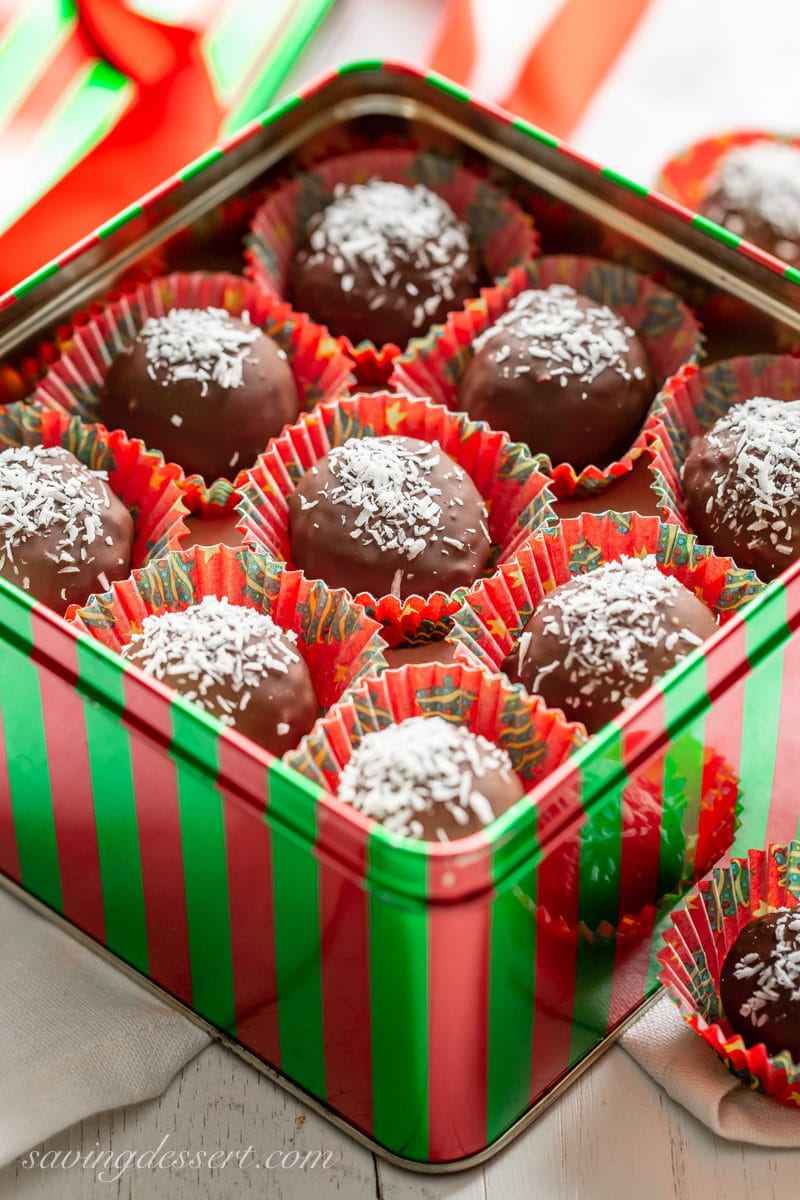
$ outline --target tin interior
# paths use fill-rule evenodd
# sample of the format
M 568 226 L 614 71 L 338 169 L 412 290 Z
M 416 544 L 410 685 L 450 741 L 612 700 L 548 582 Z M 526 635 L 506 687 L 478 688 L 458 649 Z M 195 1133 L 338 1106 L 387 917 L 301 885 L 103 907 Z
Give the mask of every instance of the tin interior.
M 370 888 L 396 897 L 383 932 L 407 948 L 409 979 L 400 980 L 388 970 L 378 983 L 389 1012 L 413 1011 L 420 972 L 428 975 L 429 1038 L 424 1052 L 414 1030 L 386 1027 L 382 1040 L 373 1029 L 371 1123 L 359 1112 L 351 1080 L 338 1095 L 328 1082 L 321 1099 L 389 1151 L 414 1162 L 465 1163 L 507 1139 L 508 1131 L 575 1070 L 656 986 L 651 953 L 669 905 L 628 908 L 621 890 L 610 912 L 585 907 L 591 881 L 576 893 L 572 912 L 559 911 L 559 854 L 577 846 L 577 870 L 586 870 L 579 850 L 603 824 L 615 826 L 618 855 L 625 856 L 626 834 L 620 808 L 626 787 L 658 785 L 678 798 L 685 853 L 676 887 L 730 846 L 737 820 L 742 844 L 759 844 L 767 832 L 786 837 L 795 818 L 786 779 L 782 789 L 762 769 L 770 753 L 775 771 L 797 747 L 778 732 L 776 681 L 789 677 L 783 661 L 798 619 L 794 569 L 717 634 L 705 653 L 684 664 L 531 795 L 537 804 L 503 819 L 491 847 L 469 854 L 447 849 L 438 857 L 412 846 L 400 862 L 394 848 L 377 837 L 370 845 Z M 236 236 L 206 239 L 209 213 L 224 202 L 342 148 L 387 137 L 456 155 L 524 198 L 536 216 L 544 252 L 592 253 L 655 274 L 696 308 L 705 327 L 709 359 L 740 353 L 795 350 L 800 338 L 795 286 L 759 256 L 726 245 L 689 223 L 684 214 L 559 149 L 550 138 L 500 118 L 406 69 L 365 66 L 341 74 L 237 138 L 223 156 L 213 154 L 63 262 L 57 273 L 44 274 L 0 313 L 0 357 L 19 364 L 76 312 L 103 295 L 147 256 L 158 254 L 166 267 L 241 267 Z M 297 1085 L 321 1098 L 303 1041 L 307 987 L 302 909 L 288 916 L 283 938 L 297 941 L 284 991 L 284 1009 L 298 1012 L 296 1030 L 285 1024 L 282 1069 Z M 230 752 L 217 778 L 235 808 L 261 808 L 262 770 L 269 764 L 228 737 Z M 88 686 L 79 666 L 94 650 L 78 650 L 78 671 L 65 671 L 57 620 L 33 613 L 33 623 L 47 629 L 53 651 L 38 651 L 40 662 L 69 686 L 102 697 L 116 670 L 109 657 L 97 656 L 97 681 Z M 193 777 L 208 774 L 202 742 L 211 733 L 189 707 L 174 701 L 171 751 Z M 363 881 L 364 847 L 355 836 L 318 843 L 315 854 L 342 878 L 342 897 Z M 474 1012 L 451 1013 L 445 992 L 454 981 L 484 996 L 489 1037 L 465 1050 L 463 1033 Z M 166 699 L 143 682 L 127 683 L 139 729 L 164 745 Z M 287 840 L 286 872 L 309 831 L 308 810 L 275 802 L 269 816 L 275 835 Z M 444 1117 L 427 1089 L 440 1071 L 466 1097 L 459 1111 Z M 211 986 L 203 996 L 194 988 L 191 1005 L 219 1029 L 231 1030 L 230 1017 Z M 604 506 L 646 509 L 649 494 L 644 480 L 610 489 Z M 0 627 L 27 654 L 27 615 L 10 604 Z M 447 977 L 429 965 L 430 937 L 466 947 L 447 961 Z M 491 979 L 470 960 L 469 946 L 486 938 L 493 929 Z M 656 830 L 648 842 L 651 868 L 658 871 L 666 852 Z M 709 772 L 738 780 L 720 808 L 715 801 L 722 788 Z M 251 1053 L 270 1061 L 258 1039 L 239 1037 Z M 472 1104 L 476 1077 L 486 1083 L 481 1103 Z M 758 713 L 758 696 L 770 712 L 767 733 Z M 630 919 L 630 940 L 618 936 L 622 918 Z M 433 934 L 428 899 L 439 909 Z M 166 981 L 166 990 L 186 1002 L 180 988 Z M 274 1002 L 256 994 L 254 1008 Z

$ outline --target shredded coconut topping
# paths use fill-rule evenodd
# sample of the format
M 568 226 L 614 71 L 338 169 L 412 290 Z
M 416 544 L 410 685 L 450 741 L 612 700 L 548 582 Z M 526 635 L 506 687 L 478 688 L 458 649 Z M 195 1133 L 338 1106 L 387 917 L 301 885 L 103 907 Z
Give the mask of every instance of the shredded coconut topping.
M 720 204 L 755 214 L 788 239 L 797 240 L 800 236 L 800 149 L 792 145 L 765 141 L 733 149 L 721 160 L 716 178 L 712 182 L 711 189 L 720 188 Z
M 779 916 L 775 924 L 775 946 L 765 961 L 757 951 L 745 954 L 734 966 L 733 975 L 738 980 L 755 978 L 756 986 L 752 994 L 740 1007 L 740 1015 L 749 1019 L 756 1028 L 764 1025 L 769 1017 L 762 1011 L 770 1003 L 782 1000 L 800 1001 L 800 913 L 796 909 L 782 908 L 774 911 Z
M 199 604 L 182 611 L 148 615 L 143 621 L 141 633 L 135 634 L 122 651 L 124 657 L 135 657 L 137 664 L 153 676 L 174 686 L 186 697 L 206 709 L 231 708 L 219 718 L 227 725 L 235 724 L 234 713 L 243 711 L 250 699 L 250 693 L 271 675 L 287 673 L 291 665 L 300 659 L 294 645 L 298 639 L 292 631 L 282 629 L 267 615 L 247 607 L 232 604 L 224 597 L 206 596 Z M 226 695 L 221 698 L 218 689 L 224 689 Z
M 164 374 L 161 382 L 164 387 L 188 379 L 202 383 L 201 395 L 206 395 L 209 381 L 225 388 L 237 388 L 243 386 L 243 368 L 250 348 L 260 335 L 260 329 L 250 325 L 248 312 L 242 312 L 237 322 L 225 309 L 173 309 L 165 316 L 148 318 L 139 333 L 146 346 L 146 357 L 151 378 L 156 371 Z
M 747 546 L 754 549 L 767 538 L 778 552 L 791 555 L 796 552 L 790 544 L 800 505 L 800 400 L 785 402 L 766 397 L 755 397 L 733 407 L 717 421 L 706 436 L 709 450 L 719 455 L 730 437 L 735 444 L 732 464 L 720 460 L 708 475 L 709 488 L 717 487 L 706 505 L 709 515 L 719 508 L 724 521 L 742 530 L 747 519 L 746 532 L 754 534 Z
M 631 682 L 627 696 L 637 694 L 653 674 L 646 650 L 662 646 L 677 661 L 703 642 L 692 630 L 678 627 L 669 617 L 674 604 L 686 590 L 678 580 L 659 572 L 654 555 L 640 559 L 632 557 L 608 563 L 575 578 L 567 585 L 550 593 L 545 600 L 543 631 L 555 636 L 568 647 L 563 664 L 575 682 L 580 677 L 582 696 L 587 697 L 602 687 L 610 664 L 614 664 L 621 676 Z M 536 692 L 542 679 L 559 664 L 540 664 L 530 689 Z M 520 642 L 519 669 L 521 673 L 531 638 Z
M 635 331 L 616 313 L 605 305 L 583 308 L 578 304 L 579 294 L 569 285 L 554 284 L 544 289 L 524 291 L 513 300 L 508 310 L 491 326 L 476 338 L 473 344 L 476 353 L 487 345 L 496 348 L 491 356 L 505 378 L 514 378 L 531 371 L 531 361 L 539 360 L 543 371 L 554 377 L 561 376 L 564 386 L 570 376 L 576 376 L 584 383 L 590 384 L 606 370 L 613 369 L 627 382 L 631 377 L 626 360 Z M 642 368 L 635 369 L 636 378 L 644 378 Z
M 326 484 L 320 491 L 335 504 L 342 504 L 358 513 L 351 537 L 361 539 L 363 545 L 375 544 L 384 551 L 397 551 L 413 561 L 444 527 L 440 490 L 431 483 L 431 475 L 444 456 L 437 443 L 422 444 L 417 448 L 409 446 L 399 437 L 352 438 L 329 452 L 328 458 L 331 474 L 340 482 L 328 492 Z M 463 471 L 453 462 L 452 471 L 463 476 Z
M 340 775 L 338 798 L 400 835 L 419 838 L 423 831 L 417 814 L 432 812 L 440 805 L 463 827 L 473 815 L 483 826 L 492 821 L 495 815 L 490 803 L 474 784 L 489 772 L 498 771 L 511 780 L 513 769 L 507 752 L 486 739 L 450 722 L 439 716 L 411 718 L 364 736 Z M 440 829 L 439 838 L 447 841 L 446 834 Z
M 309 222 L 310 265 L 315 265 L 328 257 L 344 291 L 353 291 L 357 269 L 366 266 L 374 283 L 382 288 L 395 289 L 401 285 L 401 272 L 409 267 L 426 274 L 438 295 L 432 299 L 431 312 L 435 311 L 439 298 L 454 299 L 453 280 L 469 261 L 470 247 L 467 225 L 459 221 L 448 203 L 421 183 L 412 187 L 372 178 L 368 183 L 349 186 L 337 185 L 332 202 Z M 414 325 L 421 325 L 430 315 L 425 309 L 426 300 L 421 300 L 413 316 Z M 419 294 L 415 285 L 409 285 L 409 295 Z
M 9 561 L 14 563 L 14 551 L 32 537 L 46 535 L 58 530 L 62 534 L 47 553 L 65 574 L 78 572 L 77 559 L 85 564 L 95 561 L 89 550 L 102 535 L 104 511 L 110 507 L 110 500 L 98 489 L 87 487 L 87 475 L 106 482 L 108 476 L 106 471 L 92 471 L 77 462 L 73 471 L 62 449 L 38 446 L 7 449 L 0 454 L 0 570 Z M 22 586 L 29 590 L 25 578 Z

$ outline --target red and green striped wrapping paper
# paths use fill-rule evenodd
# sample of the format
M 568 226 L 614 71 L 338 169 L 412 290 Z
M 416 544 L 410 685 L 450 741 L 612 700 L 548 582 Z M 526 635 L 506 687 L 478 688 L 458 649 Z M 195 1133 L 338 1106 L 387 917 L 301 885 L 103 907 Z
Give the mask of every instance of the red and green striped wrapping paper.
M 685 799 L 684 834 L 698 864 L 718 850 L 719 833 L 700 803 L 709 762 L 723 761 L 740 784 L 741 818 L 733 849 L 787 841 L 799 831 L 795 784 L 800 696 L 800 570 L 795 567 L 735 615 L 705 655 L 695 655 L 539 786 L 523 815 L 499 820 L 465 852 L 451 846 L 397 847 L 389 834 L 339 810 L 317 787 L 268 757 L 0 580 L 0 871 L 389 1150 L 411 1160 L 438 1163 L 464 1159 L 494 1142 L 656 986 L 655 950 L 666 914 L 652 909 L 630 928 L 590 938 L 580 925 L 592 896 L 587 852 L 596 829 L 619 829 L 616 913 L 622 915 L 633 869 L 659 852 L 655 837 L 634 852 L 623 834 L 622 790 L 633 780 L 661 775 L 665 806 L 678 788 Z M 557 868 L 564 845 L 579 853 L 578 889 L 564 896 Z M 405 77 L 411 69 L 371 63 L 341 69 L 374 86 L 378 71 Z M 73 250 L 4 299 L 7 307 L 75 257 Z M 155 194 L 97 233 L 98 241 L 147 212 Z M 478 110 L 468 94 L 432 75 L 426 83 L 434 100 L 440 88 Z M 220 156 L 216 152 L 165 185 L 180 200 L 180 179 L 195 177 Z M 521 122 L 513 122 L 523 135 L 557 149 L 558 143 Z M 263 120 L 275 127 L 296 99 Z M 606 180 L 645 193 L 604 171 Z
M 8 287 L 131 202 L 262 111 L 277 90 L 333 0 L 195 0 L 190 5 L 183 0 L 2 0 L 0 7 L 0 162 L 6 167 L 0 205 L 0 287 Z

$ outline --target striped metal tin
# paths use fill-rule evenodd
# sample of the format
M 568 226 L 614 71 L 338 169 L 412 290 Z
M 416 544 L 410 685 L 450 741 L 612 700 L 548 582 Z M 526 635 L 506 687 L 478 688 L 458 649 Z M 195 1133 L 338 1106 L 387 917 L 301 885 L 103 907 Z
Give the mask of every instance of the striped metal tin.
M 667 892 L 679 890 L 730 846 L 738 807 L 736 850 L 796 836 L 800 809 L 793 784 L 800 688 L 800 566 L 751 599 L 718 633 L 485 832 L 457 843 L 398 845 L 388 832 L 340 809 L 324 792 L 0 580 L 0 874 L 177 1002 L 376 1149 L 421 1170 L 457 1170 L 494 1152 L 591 1058 L 657 988 L 655 953 L 674 894 L 657 904 L 642 901 L 640 880 L 662 873 Z M 101 294 L 133 263 L 230 197 L 302 161 L 381 130 L 470 154 L 507 185 L 528 188 L 547 250 L 579 245 L 662 274 L 713 316 L 717 296 L 743 308 L 768 349 L 800 343 L 799 275 L 705 221 L 584 160 L 527 125 L 480 104 L 451 84 L 401 65 L 366 63 L 349 66 L 278 107 L 2 298 L 0 352 L 17 365 L 75 309 Z M 658 821 L 632 832 L 625 807 L 641 791 L 657 799 Z M 671 821 L 680 829 L 680 860 L 672 870 L 664 830 Z M 710 323 L 709 344 L 726 332 Z

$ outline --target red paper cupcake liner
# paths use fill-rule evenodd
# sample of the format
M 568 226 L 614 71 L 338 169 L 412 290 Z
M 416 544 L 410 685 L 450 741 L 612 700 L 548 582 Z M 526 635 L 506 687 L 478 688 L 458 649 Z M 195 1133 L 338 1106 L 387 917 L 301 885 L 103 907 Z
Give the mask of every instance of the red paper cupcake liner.
M 262 329 L 285 351 L 298 391 L 301 408 L 308 409 L 345 391 L 354 365 L 323 327 L 313 324 L 306 315 L 295 313 L 288 304 L 276 301 L 245 278 L 224 273 L 195 272 L 184 274 L 177 273 L 144 283 L 123 294 L 114 293 L 103 303 L 94 304 L 88 314 L 81 316 L 56 335 L 61 352 L 35 390 L 34 401 L 45 409 L 75 414 L 90 422 L 101 419 L 100 394 L 112 359 L 132 341 L 148 318 L 165 315 L 172 307 L 219 307 L 236 316 L 248 311 L 252 323 Z M 228 480 L 205 481 L 199 476 L 190 476 L 194 489 L 204 489 L 208 503 L 224 505 L 234 485 Z
M 634 271 L 600 259 L 567 255 L 552 255 L 509 272 L 507 279 L 496 287 L 483 290 L 479 300 L 469 301 L 461 312 L 451 314 L 444 326 L 436 326 L 425 338 L 413 339 L 406 352 L 397 359 L 391 385 L 412 395 L 426 395 L 454 410 L 458 407 L 458 386 L 472 360 L 474 339 L 506 312 L 514 298 L 526 289 L 566 284 L 617 311 L 635 331 L 647 350 L 659 387 L 684 364 L 702 356 L 703 336 L 695 314 L 674 294 Z M 598 491 L 629 472 L 646 447 L 645 422 L 628 451 L 621 458 L 605 466 L 591 465 L 578 472 L 568 463 L 552 464 L 541 454 L 542 469 L 552 477 L 557 498 Z
M 283 629 L 296 633 L 299 651 L 307 665 L 322 710 L 341 699 L 364 676 L 382 671 L 386 665 L 380 627 L 340 589 L 331 590 L 319 581 L 307 581 L 300 572 L 289 571 L 266 555 L 241 548 L 199 547 L 172 553 L 132 573 L 128 579 L 113 584 L 107 593 L 91 597 L 83 607 L 72 606 L 66 620 L 118 653 L 141 629 L 146 615 L 185 610 L 210 594 L 267 614 Z
M 133 567 L 140 567 L 178 547 L 186 532 L 185 518 L 188 511 L 183 501 L 183 473 L 176 464 L 166 464 L 159 453 L 148 451 L 139 439 L 130 439 L 121 431 L 108 431 L 101 425 L 86 423 L 63 412 L 49 412 L 27 404 L 18 403 L 0 408 L 0 450 L 20 446 L 62 446 L 90 469 L 107 471 L 110 489 L 130 511 L 134 520 Z
M 381 392 L 344 398 L 333 404 L 320 405 L 272 441 L 242 488 L 241 529 L 245 538 L 292 566 L 288 518 L 288 499 L 301 477 L 332 448 L 353 437 L 397 435 L 435 442 L 469 474 L 489 509 L 488 527 L 493 547 L 492 565 L 505 561 L 533 530 L 554 522 L 548 485 L 526 448 L 459 413 L 453 413 L 424 399 Z M 354 598 L 384 626 L 384 636 L 392 647 L 403 641 L 432 641 L 444 634 L 467 589 L 461 588 L 449 594 L 442 592 L 400 599 L 394 596 L 376 597 L 367 592 L 357 593 Z
M 771 845 L 768 850 L 750 850 L 746 858 L 733 859 L 729 866 L 718 868 L 686 898 L 684 906 L 672 914 L 672 927 L 663 933 L 665 945 L 656 956 L 662 967 L 659 977 L 686 1020 L 719 1057 L 727 1068 L 751 1089 L 758 1090 L 789 1107 L 800 1107 L 800 1064 L 795 1063 L 788 1052 L 770 1056 L 762 1042 L 748 1048 L 740 1035 L 734 1033 L 724 1014 L 719 994 L 719 982 L 724 959 L 742 928 L 754 918 L 780 907 L 797 907 L 800 902 L 800 842 L 793 841 L 786 846 Z
M 382 729 L 412 717 L 438 715 L 504 748 L 528 791 L 559 766 L 586 741 L 580 726 L 566 721 L 562 713 L 546 708 L 540 700 L 526 696 L 521 687 L 512 685 L 498 675 L 490 675 L 480 669 L 463 664 L 428 663 L 403 666 L 364 679 L 344 701 L 335 705 L 285 758 L 291 766 L 336 795 L 341 772 L 366 733 Z M 343 803 L 340 807 L 353 815 L 354 810 Z M 401 844 L 407 840 L 396 835 Z
M 683 529 L 689 529 L 681 476 L 692 442 L 703 434 L 734 405 L 759 395 L 785 400 L 800 399 L 800 359 L 786 355 L 757 355 L 720 361 L 702 369 L 692 365 L 683 368 L 667 381 L 654 406 L 646 426 L 646 432 L 653 456 L 654 490 L 657 496 L 659 509 L 665 520 L 678 522 Z
M 696 211 L 702 203 L 717 172 L 721 160 L 733 149 L 765 141 L 800 146 L 800 137 L 785 137 L 772 132 L 749 130 L 741 130 L 722 133 L 693 143 L 676 154 L 661 167 L 655 187 L 660 192 L 688 208 Z
M 459 219 L 467 222 L 480 250 L 483 262 L 491 278 L 500 279 L 514 266 L 536 257 L 539 242 L 530 217 L 511 199 L 491 183 L 453 161 L 425 151 L 397 148 L 370 149 L 332 157 L 293 179 L 277 185 L 254 216 L 246 249 L 247 273 L 270 294 L 287 299 L 290 262 L 310 218 L 331 202 L 336 184 L 354 185 L 374 178 L 411 185 L 422 183 L 441 196 L 451 207 Z M 359 382 L 378 382 L 372 375 L 376 358 L 385 362 L 394 358 L 402 349 L 390 343 L 378 348 L 368 339 L 356 346 L 343 336 L 339 340 L 345 352 L 355 360 Z

